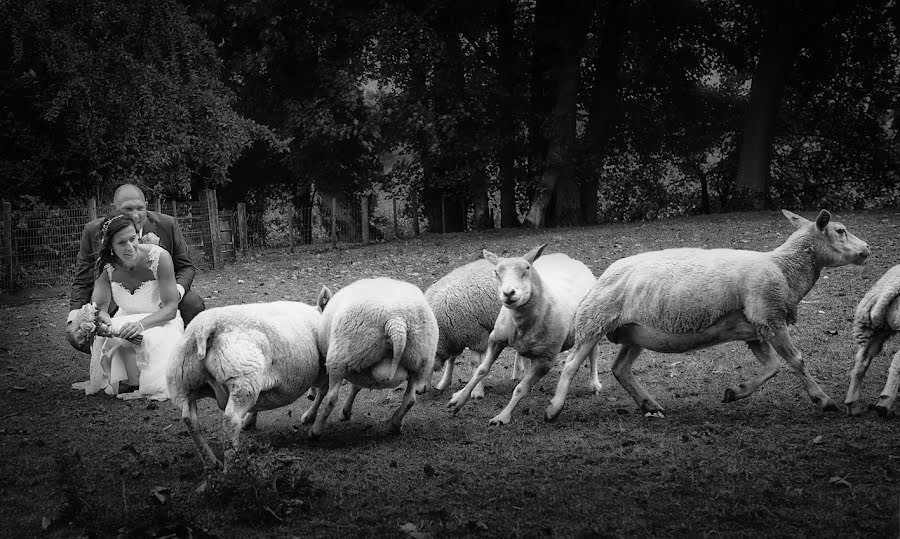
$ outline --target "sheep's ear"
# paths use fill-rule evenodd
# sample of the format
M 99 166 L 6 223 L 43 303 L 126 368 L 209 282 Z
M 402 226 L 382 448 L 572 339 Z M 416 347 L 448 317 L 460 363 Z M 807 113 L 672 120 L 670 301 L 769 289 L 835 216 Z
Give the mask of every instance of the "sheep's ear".
M 496 265 L 497 264 L 499 260 L 498 256 L 491 252 L 485 249 L 484 251 L 483 249 L 483 257 L 487 260 Z
M 816 225 L 819 231 L 823 231 L 829 223 L 831 218 L 831 214 L 827 211 L 823 209 L 820 213 L 816 219 Z
M 526 254 L 522 257 L 530 263 L 533 263 L 536 259 L 540 257 L 543 251 L 546 247 L 548 243 L 545 243 Z
M 331 299 L 333 295 L 329 288 L 324 285 L 318 296 L 316 301 L 318 310 L 321 312 L 323 312 L 326 306 Z
M 794 213 L 784 209 L 782 209 L 782 213 L 786 216 L 795 227 L 799 228 L 800 226 L 809 222 L 808 220 Z

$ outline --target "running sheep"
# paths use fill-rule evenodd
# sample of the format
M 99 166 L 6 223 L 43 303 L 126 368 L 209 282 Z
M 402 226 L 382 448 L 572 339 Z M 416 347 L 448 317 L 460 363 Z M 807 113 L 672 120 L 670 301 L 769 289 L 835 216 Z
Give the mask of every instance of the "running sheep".
M 864 412 L 859 400 L 861 384 L 872 359 L 882 351 L 885 342 L 900 331 L 900 264 L 888 270 L 865 295 L 856 308 L 853 334 L 858 346 L 853 369 L 850 376 L 850 384 L 845 402 L 849 414 L 857 416 Z M 893 414 L 892 408 L 900 383 L 900 350 L 893 357 L 889 368 L 887 381 L 875 406 L 875 411 L 884 418 Z
M 240 431 L 255 426 L 258 411 L 273 409 L 291 404 L 313 386 L 320 387 L 318 401 L 324 393 L 325 381 L 323 359 L 318 347 L 318 330 L 322 315 L 319 309 L 302 303 L 281 301 L 220 307 L 204 310 L 187 326 L 173 353 L 167 374 L 170 395 L 182 418 L 204 464 L 208 468 L 222 465 L 202 435 L 197 415 L 197 400 L 206 397 L 215 398 L 223 412 L 224 466 L 227 472 L 230 460 L 238 448 Z M 308 425 L 315 417 L 315 406 L 311 406 L 301 418 L 301 424 Z
M 843 224 L 831 221 L 831 215 L 823 209 L 814 222 L 783 209 L 784 214 L 797 229 L 782 245 L 769 253 L 728 249 L 671 249 L 640 254 L 616 261 L 607 268 L 579 307 L 575 317 L 575 344 L 569 354 L 554 396 L 545 414 L 546 420 L 555 420 L 562 409 L 571 380 L 586 356 L 604 336 L 621 347 L 612 367 L 614 376 L 646 415 L 663 417 L 663 409 L 632 375 L 632 364 L 645 348 L 663 353 L 680 353 L 737 340 L 745 341 L 765 369 L 759 376 L 725 391 L 724 403 L 747 397 L 780 370 L 776 353 L 786 360 L 803 383 L 812 400 L 824 410 L 837 410 L 834 401 L 825 394 L 806 369 L 800 351 L 791 340 L 788 327 L 795 323 L 798 303 L 815 284 L 823 268 L 864 263 L 869 255 L 868 245 L 848 231 Z
M 322 409 L 309 432 L 314 438 L 321 434 L 337 400 L 342 381 L 346 379 L 354 384 L 341 412 L 341 419 L 349 419 L 355 397 L 361 388 L 379 389 L 394 388 L 406 381 L 406 388 L 400 405 L 391 417 L 391 429 L 399 433 L 406 414 L 415 403 L 417 390 L 423 391 L 429 387 L 438 340 L 438 327 L 436 319 L 421 290 L 413 284 L 386 278 L 358 280 L 333 294 L 326 286 L 319 295 L 319 305 L 325 304 L 319 336 L 319 347 L 325 355 L 325 363 L 328 379 L 327 393 L 321 403 Z
M 490 420 L 491 425 L 508 424 L 515 406 L 554 365 L 557 355 L 570 347 L 573 341 L 572 322 L 578 304 L 591 288 L 595 280 L 593 273 L 582 263 L 563 254 L 541 255 L 547 245 L 543 244 L 520 258 L 501 258 L 486 250 L 483 257 L 496 266 L 496 293 L 503 307 L 489 336 L 487 349 L 482 362 L 466 386 L 455 393 L 447 405 L 456 415 L 468 400 L 475 386 L 488 374 L 493 363 L 505 347 L 509 346 L 530 362 L 528 370 L 514 390 L 512 398 L 502 412 Z M 592 375 L 591 385 L 596 393 L 602 389 L 595 365 Z
M 473 369 L 480 363 L 488 343 L 488 338 L 501 309 L 496 297 L 496 287 L 493 263 L 483 258 L 455 269 L 431 285 L 425 292 L 425 296 L 436 317 L 439 328 L 439 337 L 434 368 L 439 371 L 443 366 L 443 376 L 434 389 L 445 391 L 452 383 L 455 360 L 468 348 L 472 356 Z M 473 398 L 484 398 L 483 382 L 479 382 L 472 391 Z M 514 362 L 513 377 L 517 374 L 519 360 Z

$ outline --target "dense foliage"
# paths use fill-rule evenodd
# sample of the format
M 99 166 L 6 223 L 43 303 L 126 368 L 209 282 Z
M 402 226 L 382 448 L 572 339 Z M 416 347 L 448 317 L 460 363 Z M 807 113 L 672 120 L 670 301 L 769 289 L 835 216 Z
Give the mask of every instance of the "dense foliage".
M 97 193 L 124 180 L 136 181 L 159 194 L 181 194 L 200 186 L 218 186 L 226 204 L 241 199 L 263 209 L 270 197 L 287 198 L 300 208 L 323 197 L 357 199 L 376 190 L 404 195 L 435 231 L 491 226 L 493 213 L 504 226 L 538 226 L 652 218 L 751 206 L 858 208 L 900 203 L 900 145 L 896 125 L 900 71 L 900 8 L 895 0 L 857 2 L 727 2 L 626 0 L 580 1 L 558 5 L 547 0 L 341 2 L 266 0 L 234 4 L 217 0 L 139 2 L 30 0 L 2 3 L 4 63 L 2 67 L 0 181 L 4 199 L 56 203 Z

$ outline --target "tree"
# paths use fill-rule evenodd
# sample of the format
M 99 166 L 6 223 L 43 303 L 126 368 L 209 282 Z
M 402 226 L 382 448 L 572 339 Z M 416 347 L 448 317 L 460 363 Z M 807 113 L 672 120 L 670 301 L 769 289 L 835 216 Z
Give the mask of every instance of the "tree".
M 760 208 L 768 205 L 771 184 L 769 171 L 772 155 L 776 116 L 783 91 L 798 53 L 814 31 L 837 12 L 841 4 L 839 0 L 786 2 L 774 1 L 756 2 L 765 31 L 760 46 L 757 65 L 753 76 L 745 119 L 736 182 L 739 198 L 746 198 L 753 207 Z
M 234 95 L 220 82 L 221 64 L 211 43 L 177 3 L 170 1 L 150 3 L 131 1 L 89 0 L 75 4 L 56 0 L 28 0 L 2 3 L 3 50 L 0 145 L 0 184 L 5 195 L 23 201 L 62 202 L 104 192 L 125 181 L 132 181 L 155 193 L 187 193 L 193 183 L 217 185 L 227 181 L 229 167 L 253 141 L 276 142 L 270 131 L 234 112 Z

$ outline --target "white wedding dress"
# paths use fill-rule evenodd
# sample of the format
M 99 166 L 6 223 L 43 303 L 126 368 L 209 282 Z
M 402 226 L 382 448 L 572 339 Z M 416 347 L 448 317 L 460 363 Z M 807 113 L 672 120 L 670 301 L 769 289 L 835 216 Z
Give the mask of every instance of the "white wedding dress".
M 119 338 L 96 336 L 91 351 L 90 380 L 72 385 L 73 389 L 83 389 L 87 395 L 103 390 L 107 393 L 124 399 L 145 398 L 152 400 L 164 400 L 169 397 L 166 379 L 170 355 L 185 327 L 178 312 L 175 318 L 164 325 L 146 329 L 142 334 L 144 339 L 139 346 Z M 142 282 L 132 293 L 120 283 L 112 280 L 113 266 L 109 263 L 105 268 L 109 277 L 113 299 L 118 306 L 118 310 L 112 318 L 112 329 L 117 329 L 127 322 L 142 320 L 147 314 L 159 311 L 161 304 L 157 271 L 161 247 L 152 244 L 149 253 L 150 266 L 154 279 Z M 122 353 L 133 353 L 140 373 L 138 390 L 132 393 L 118 394 L 119 383 L 127 380 Z

